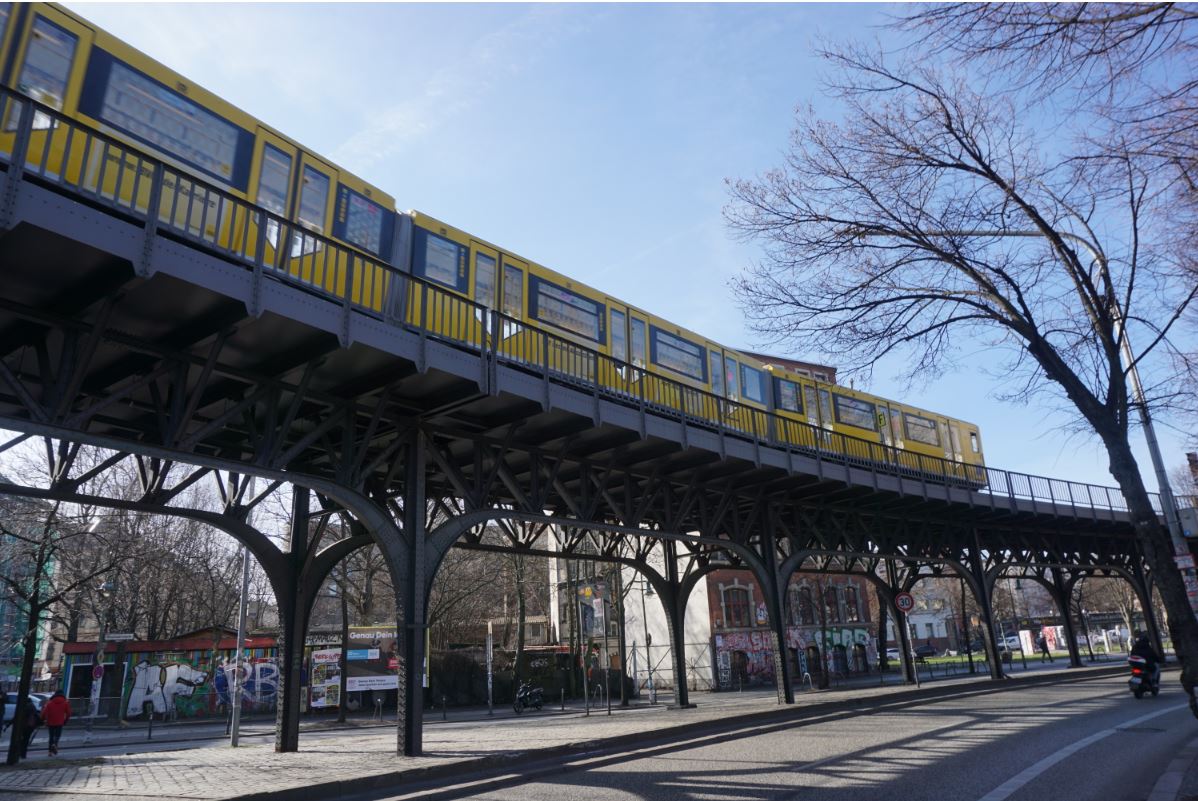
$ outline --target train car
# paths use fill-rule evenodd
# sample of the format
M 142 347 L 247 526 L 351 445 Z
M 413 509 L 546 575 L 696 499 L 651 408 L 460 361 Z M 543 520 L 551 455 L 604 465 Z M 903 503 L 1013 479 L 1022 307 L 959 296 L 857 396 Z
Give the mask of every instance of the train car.
M 152 154 L 165 164 L 159 216 L 211 246 L 245 258 L 258 258 L 304 283 L 342 295 L 352 279 L 354 301 L 378 309 L 386 293 L 387 272 L 370 261 L 391 261 L 395 219 L 394 199 L 57 4 L 0 4 L 0 81 L 66 117 L 101 131 L 102 138 L 16 103 L 6 109 L 0 149 L 11 154 L 17 115 L 35 113 L 27 159 L 40 173 L 144 213 L 151 201 L 150 169 L 144 158 L 121 144 Z M 330 253 L 314 235 L 327 237 L 348 247 Z M 259 206 L 278 218 L 261 215 L 250 206 Z M 216 192 L 192 179 L 221 187 Z
M 973 484 L 981 481 L 984 462 L 979 429 L 973 424 L 848 388 L 829 385 L 774 365 L 768 365 L 772 389 L 771 408 L 783 421 L 780 438 L 792 445 L 805 448 L 830 447 L 862 460 L 885 460 L 905 469 L 923 474 L 944 472 L 944 461 L 958 463 L 951 471 Z M 830 437 L 830 433 L 839 433 L 845 437 Z

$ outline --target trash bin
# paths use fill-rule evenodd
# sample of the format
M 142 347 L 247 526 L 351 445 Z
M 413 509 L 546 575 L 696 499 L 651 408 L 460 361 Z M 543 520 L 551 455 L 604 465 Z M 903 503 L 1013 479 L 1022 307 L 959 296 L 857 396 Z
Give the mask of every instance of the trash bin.
M 1012 652 L 1008 649 L 1003 649 L 1001 653 L 1001 660 L 1003 664 L 1008 665 L 1012 664 Z

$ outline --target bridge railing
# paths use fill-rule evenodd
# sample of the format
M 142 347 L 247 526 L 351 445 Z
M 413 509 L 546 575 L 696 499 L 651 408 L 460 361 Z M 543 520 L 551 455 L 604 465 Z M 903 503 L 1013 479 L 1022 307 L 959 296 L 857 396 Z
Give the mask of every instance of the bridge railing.
M 1126 510 L 1126 501 L 1116 488 L 1023 474 L 916 453 L 881 442 L 853 437 L 730 399 L 648 371 L 644 365 L 626 362 L 482 305 L 442 287 L 402 272 L 384 261 L 246 201 L 176 165 L 148 155 L 114 137 L 9 90 L 0 90 L 0 157 L 7 168 L 0 216 L 9 221 L 17 183 L 28 178 L 141 223 L 150 235 L 162 235 L 189 243 L 247 267 L 258 277 L 298 286 L 343 307 L 346 330 L 351 309 L 539 375 L 546 382 L 567 384 L 655 415 L 814 459 L 821 471 L 837 465 L 969 489 L 989 496 L 996 508 L 1001 498 L 1022 499 L 1051 511 Z M 1159 495 L 1151 497 L 1159 513 Z

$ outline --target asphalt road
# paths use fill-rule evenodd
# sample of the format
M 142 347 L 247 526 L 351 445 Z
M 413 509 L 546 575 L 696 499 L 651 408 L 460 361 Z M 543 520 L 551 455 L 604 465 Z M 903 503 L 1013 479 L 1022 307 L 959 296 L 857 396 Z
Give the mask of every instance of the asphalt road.
M 1120 677 L 1061 685 L 1036 687 L 932 703 L 892 705 L 874 711 L 844 712 L 796 723 L 748 727 L 577 758 L 549 760 L 499 776 L 463 777 L 458 785 L 360 796 L 356 799 L 474 798 L 492 801 L 655 801 L 659 799 L 787 801 L 865 801 L 872 799 L 911 801 L 1144 801 L 1172 757 L 1198 734 L 1198 727 L 1173 679 L 1158 698 L 1136 701 Z

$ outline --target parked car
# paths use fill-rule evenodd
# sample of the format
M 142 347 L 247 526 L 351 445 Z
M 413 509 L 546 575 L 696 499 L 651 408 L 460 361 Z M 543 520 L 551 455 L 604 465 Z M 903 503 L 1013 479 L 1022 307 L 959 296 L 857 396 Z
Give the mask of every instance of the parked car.
M 17 703 L 18 693 L 14 692 L 7 692 L 5 695 L 5 704 L 3 718 L 3 725 L 10 725 L 13 719 Z M 43 705 L 50 695 L 46 693 L 30 693 L 29 695 L 33 700 L 35 707 L 40 711 Z
M 922 658 L 933 657 L 937 655 L 937 650 L 931 643 L 926 643 L 915 647 L 914 652 L 915 656 Z
M 901 653 L 899 648 L 895 647 L 890 647 L 886 649 L 886 656 L 887 660 L 901 660 Z
M 1016 650 L 1022 650 L 1022 641 L 1018 635 L 1010 634 L 1004 637 L 1002 644 L 1008 649 L 1013 651 Z

